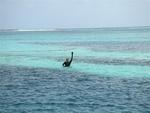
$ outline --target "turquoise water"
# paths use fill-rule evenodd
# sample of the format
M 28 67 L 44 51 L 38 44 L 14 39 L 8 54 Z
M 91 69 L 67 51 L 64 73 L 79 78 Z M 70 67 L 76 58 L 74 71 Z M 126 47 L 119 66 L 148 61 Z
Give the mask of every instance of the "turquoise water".
M 54 31 L 11 31 L 0 32 L 0 113 L 149 113 L 150 111 L 150 27 L 139 27 L 137 28 L 114 28 L 92 29 L 62 29 Z M 66 58 L 70 58 L 72 50 L 74 53 L 74 58 L 71 67 L 67 68 L 62 67 L 62 64 Z
M 40 67 L 54 69 L 58 69 L 63 70 L 61 63 L 66 59 L 64 58 L 69 58 L 71 51 L 74 51 L 74 60 L 72 66 L 68 69 L 71 71 L 95 74 L 99 76 L 111 76 L 134 77 L 150 77 L 150 34 L 150 28 L 146 27 L 139 28 L 116 28 L 94 29 L 70 29 L 55 31 L 27 32 L 29 31 L 23 32 L 0 32 L 0 64 L 21 66 Z

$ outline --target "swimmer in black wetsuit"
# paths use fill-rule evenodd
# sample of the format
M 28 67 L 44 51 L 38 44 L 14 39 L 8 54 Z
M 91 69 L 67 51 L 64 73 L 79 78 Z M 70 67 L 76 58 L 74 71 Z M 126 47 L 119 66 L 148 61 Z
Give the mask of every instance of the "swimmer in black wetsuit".
M 66 60 L 62 65 L 65 67 L 69 67 L 70 66 L 73 59 L 73 52 L 71 52 L 71 60 L 69 61 L 68 57 Z

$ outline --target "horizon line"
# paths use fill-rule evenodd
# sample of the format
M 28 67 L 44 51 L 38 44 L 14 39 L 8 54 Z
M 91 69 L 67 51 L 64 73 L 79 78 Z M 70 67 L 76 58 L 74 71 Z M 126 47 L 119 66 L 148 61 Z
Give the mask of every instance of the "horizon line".
M 66 28 L 68 27 L 64 28 L 66 27 L 62 28 L 61 27 L 59 28 L 41 28 L 43 29 L 39 28 L 27 29 L 22 29 L 12 28 L 0 29 L 0 31 L 21 31 L 19 32 L 23 31 L 21 32 L 25 31 L 23 32 L 28 31 L 32 31 L 30 32 L 35 31 L 57 31 L 66 30 L 70 30 L 68 29 L 72 30 L 75 29 L 73 30 L 78 29 L 104 29 L 119 28 L 131 28 L 132 29 L 137 28 L 148 27 L 149 29 L 150 26 L 125 26 L 117 27 L 119 26 L 115 27 L 74 27 Z

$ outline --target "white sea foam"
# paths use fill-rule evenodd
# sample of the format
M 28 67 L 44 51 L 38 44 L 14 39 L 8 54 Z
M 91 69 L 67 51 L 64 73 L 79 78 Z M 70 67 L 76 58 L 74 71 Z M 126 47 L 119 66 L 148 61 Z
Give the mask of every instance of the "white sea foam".
M 24 32 L 25 31 L 57 31 L 57 29 L 17 29 L 16 31 Z

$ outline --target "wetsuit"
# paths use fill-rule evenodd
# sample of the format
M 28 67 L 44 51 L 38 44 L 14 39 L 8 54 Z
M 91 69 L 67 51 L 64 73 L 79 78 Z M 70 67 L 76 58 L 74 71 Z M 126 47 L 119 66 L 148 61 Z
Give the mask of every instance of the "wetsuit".
M 69 67 L 70 66 L 73 59 L 73 53 L 72 51 L 71 60 L 69 61 L 65 61 L 62 65 L 65 67 Z

